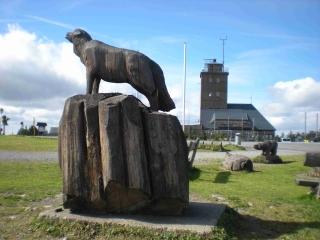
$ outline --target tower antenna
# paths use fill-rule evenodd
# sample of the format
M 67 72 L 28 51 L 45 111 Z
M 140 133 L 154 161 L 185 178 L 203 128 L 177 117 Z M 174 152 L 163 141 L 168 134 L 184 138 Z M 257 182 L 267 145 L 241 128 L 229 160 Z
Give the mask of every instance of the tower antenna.
M 225 42 L 227 39 L 227 35 L 225 39 L 220 38 L 221 41 L 222 39 L 223 51 L 223 60 L 222 63 L 224 68 L 224 48 Z

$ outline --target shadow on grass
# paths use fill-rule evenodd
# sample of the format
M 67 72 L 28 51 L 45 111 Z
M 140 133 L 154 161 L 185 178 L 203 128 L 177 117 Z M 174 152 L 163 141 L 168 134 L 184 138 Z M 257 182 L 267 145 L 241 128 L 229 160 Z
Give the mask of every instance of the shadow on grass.
M 253 216 L 240 214 L 233 209 L 227 206 L 218 223 L 217 226 L 221 228 L 224 228 L 228 236 L 235 237 L 239 239 L 277 239 L 281 236 L 286 235 L 291 235 L 291 237 L 296 237 L 293 239 L 297 239 L 306 238 L 305 233 L 298 232 L 301 230 L 307 231 L 312 229 L 316 230 L 320 229 L 320 221 L 308 222 L 288 222 L 268 220 L 264 220 Z M 307 235 L 312 239 L 316 239 L 316 234 L 313 230 L 313 236 Z
M 196 168 L 191 168 L 193 169 L 189 169 L 188 172 L 188 176 L 190 181 L 194 181 L 198 179 L 200 176 L 201 170 Z
M 283 162 L 279 164 L 288 164 L 296 162 L 294 161 L 283 161 Z
M 231 172 L 227 171 L 229 172 L 219 172 L 216 176 L 214 182 L 215 183 L 219 183 L 223 184 L 227 183 L 231 174 Z
M 238 229 L 236 234 L 238 238 L 243 239 L 243 238 L 250 239 L 276 239 L 282 235 L 287 234 L 298 234 L 298 230 L 309 229 L 320 229 L 320 221 L 308 222 L 284 222 L 280 221 L 264 220 L 253 216 L 247 215 L 239 215 L 237 223 Z

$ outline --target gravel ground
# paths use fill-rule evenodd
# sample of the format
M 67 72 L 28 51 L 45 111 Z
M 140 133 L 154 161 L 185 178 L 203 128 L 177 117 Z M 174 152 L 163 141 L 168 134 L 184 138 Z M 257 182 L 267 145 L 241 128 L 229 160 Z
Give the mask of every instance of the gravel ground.
M 0 161 L 6 160 L 7 161 L 58 161 L 58 152 L 22 152 L 6 151 L 0 150 Z M 224 159 L 226 153 L 222 152 L 197 152 L 195 160 L 194 165 L 210 164 L 210 159 Z M 244 151 L 232 151 L 231 154 L 238 154 L 246 156 L 250 158 L 260 155 L 262 151 L 254 150 L 246 150 Z M 304 154 L 304 151 L 282 150 L 278 150 L 278 155 L 282 156 L 283 155 L 297 155 Z
M 197 151 L 195 160 L 193 165 L 200 165 L 213 164 L 213 162 L 209 159 L 224 159 L 226 153 L 224 152 L 198 152 Z M 243 151 L 231 151 L 230 153 L 234 155 L 237 154 L 245 156 L 252 158 L 257 156 L 261 154 L 261 150 L 247 150 Z M 303 151 L 283 150 L 278 150 L 277 154 L 280 156 L 289 155 L 300 155 L 306 153 Z
M 24 152 L 6 151 L 0 150 L 0 162 L 1 160 L 14 161 L 58 161 L 58 152 Z

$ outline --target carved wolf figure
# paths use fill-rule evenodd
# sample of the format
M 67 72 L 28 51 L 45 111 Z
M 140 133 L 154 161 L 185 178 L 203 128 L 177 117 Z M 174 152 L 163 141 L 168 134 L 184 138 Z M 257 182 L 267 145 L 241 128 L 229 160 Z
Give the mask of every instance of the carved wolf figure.
M 100 81 L 102 79 L 109 82 L 120 83 L 128 83 L 134 88 L 146 96 L 149 101 L 151 110 L 158 111 L 158 110 L 169 111 L 176 107 L 167 90 L 163 73 L 159 65 L 145 55 L 136 51 L 118 48 L 106 44 L 97 40 L 93 40 L 89 34 L 83 30 L 79 29 L 76 29 L 72 32 L 68 32 L 66 37 L 73 45 L 74 53 L 79 57 L 81 61 L 86 67 L 86 71 L 87 87 L 86 92 L 87 94 L 98 93 Z
M 254 147 L 257 150 L 262 150 L 262 151 L 261 155 L 268 156 L 276 156 L 277 152 L 278 143 L 276 141 L 272 140 L 268 140 L 261 143 L 255 144 Z

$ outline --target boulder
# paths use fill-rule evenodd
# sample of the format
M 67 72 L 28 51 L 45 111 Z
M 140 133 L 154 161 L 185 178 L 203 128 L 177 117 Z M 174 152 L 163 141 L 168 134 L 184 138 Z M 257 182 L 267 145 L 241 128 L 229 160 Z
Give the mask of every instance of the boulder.
M 225 161 L 223 162 L 223 166 L 226 170 L 237 171 L 241 171 L 245 170 L 249 171 L 253 171 L 253 164 L 251 160 L 248 157 L 240 155 L 237 154 L 233 155 L 229 153 L 226 153 L 225 157 Z
M 136 97 L 114 93 L 98 93 L 87 95 L 77 95 L 67 99 L 60 122 L 59 133 L 59 162 L 62 173 L 64 198 L 63 206 L 74 211 L 86 211 L 104 213 L 139 213 L 161 215 L 181 215 L 184 208 L 188 208 L 189 200 L 188 171 L 188 149 L 186 140 L 180 124 L 176 117 L 165 113 L 151 112 Z

